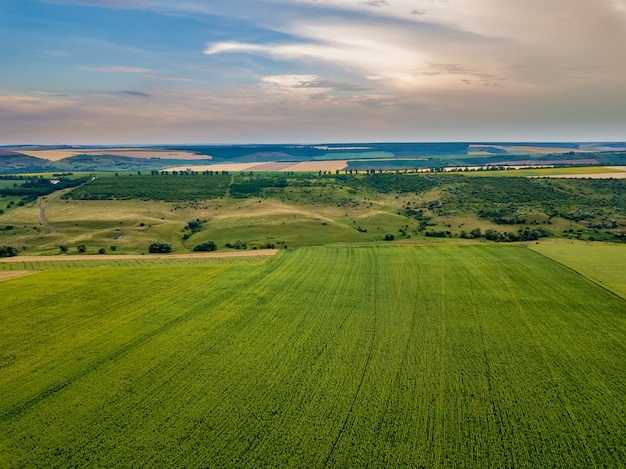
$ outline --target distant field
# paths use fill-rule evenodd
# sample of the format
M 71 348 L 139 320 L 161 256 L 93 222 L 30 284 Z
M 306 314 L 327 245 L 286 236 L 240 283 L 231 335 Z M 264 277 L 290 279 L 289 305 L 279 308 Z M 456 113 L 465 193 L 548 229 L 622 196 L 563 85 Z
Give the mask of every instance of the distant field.
M 481 171 L 475 171 L 460 172 L 465 175 L 476 176 L 492 176 L 535 177 L 558 177 L 585 178 L 589 177 L 599 179 L 618 178 L 622 175 L 626 175 L 626 167 L 592 166 L 570 166 L 568 167 L 528 168 L 522 167 L 514 167 L 515 169 Z
M 220 163 L 208 165 L 191 165 L 167 168 L 168 171 L 183 171 L 190 169 L 197 171 L 206 171 L 204 170 L 237 172 L 242 171 L 262 172 L 269 171 L 308 172 L 328 171 L 343 170 L 347 165 L 347 160 L 321 160 L 319 161 L 295 162 L 279 162 L 257 163 Z
M 145 266 L 89 269 L 66 267 L 0 282 L 0 324 L 0 460 L 8 467 L 133 466 L 210 467 L 623 467 L 626 463 L 626 349 L 626 303 L 561 265 L 522 247 L 475 246 L 312 248 L 290 251 L 268 261 L 242 265 Z
M 192 152 L 178 151 L 173 151 L 154 149 L 126 148 L 113 148 L 109 149 L 97 148 L 81 148 L 73 150 L 24 150 L 20 149 L 19 152 L 26 155 L 46 159 L 52 161 L 59 161 L 74 156 L 86 154 L 89 155 L 105 155 L 122 156 L 134 158 L 154 158 L 171 159 L 192 160 L 196 159 L 201 160 L 211 159 L 211 157 L 206 155 L 198 155 Z
M 329 171 L 333 171 L 342 170 L 346 168 L 347 164 L 347 160 L 326 160 L 324 161 L 317 161 L 301 162 L 294 165 L 287 169 L 289 171 L 308 172 Z

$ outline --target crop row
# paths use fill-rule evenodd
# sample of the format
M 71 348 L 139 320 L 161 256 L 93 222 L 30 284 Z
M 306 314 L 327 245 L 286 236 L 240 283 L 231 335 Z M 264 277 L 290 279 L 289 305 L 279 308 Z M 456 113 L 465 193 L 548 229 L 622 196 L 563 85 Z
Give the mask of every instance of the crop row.
M 263 264 L 49 271 L 0 283 L 4 309 L 0 314 L 0 401 L 1 460 L 11 467 L 90 465 L 103 466 L 324 467 L 564 467 L 619 466 L 625 464 L 626 364 L 626 306 L 623 301 L 569 270 L 529 250 L 517 247 L 456 246 L 396 247 L 313 248 L 290 251 Z

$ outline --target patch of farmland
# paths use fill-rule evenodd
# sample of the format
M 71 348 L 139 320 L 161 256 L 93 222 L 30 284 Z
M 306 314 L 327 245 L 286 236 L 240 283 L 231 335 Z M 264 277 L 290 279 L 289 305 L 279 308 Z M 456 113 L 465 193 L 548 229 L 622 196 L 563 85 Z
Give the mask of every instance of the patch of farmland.
M 203 155 L 198 155 L 191 152 L 141 148 L 135 148 L 131 149 L 125 148 L 99 148 L 95 149 L 91 148 L 79 148 L 70 150 L 65 149 L 61 150 L 24 150 L 20 149 L 20 153 L 30 156 L 46 159 L 52 161 L 59 161 L 71 157 L 85 154 L 88 155 L 104 155 L 119 156 L 135 158 L 152 158 L 171 159 L 194 160 L 204 160 L 211 159 L 211 156 Z
M 582 275 L 589 278 L 600 285 L 618 294 L 626 299 L 626 271 L 624 267 L 626 263 L 626 246 L 621 244 L 595 243 L 580 243 L 572 244 L 561 242 L 559 243 L 543 243 L 531 246 L 533 250 L 552 258 L 578 272 Z
M 185 171 L 189 169 L 196 171 L 226 171 L 233 172 L 246 171 L 258 165 L 258 163 L 225 163 L 221 164 L 201 165 L 192 165 L 172 167 L 165 170 L 170 171 Z
M 290 170 L 297 163 L 291 162 L 270 162 L 268 163 L 258 164 L 248 170 L 252 171 L 285 171 Z
M 24 270 L 17 270 L 15 271 L 0 271 L 0 281 L 7 280 L 18 277 L 31 274 L 33 273 L 32 271 Z
M 566 268 L 523 247 L 477 246 L 311 248 L 288 252 L 266 264 L 49 271 L 0 283 L 3 307 L 0 313 L 0 458 L 9 467 L 99 466 L 324 467 L 620 467 L 626 465 L 626 367 L 626 303 Z
M 289 171 L 298 172 L 307 172 L 330 171 L 342 170 L 346 168 L 347 164 L 347 160 L 327 160 L 323 161 L 313 161 L 301 162 L 289 168 Z
M 589 173 L 565 174 L 560 174 L 544 175 L 540 177 L 559 178 L 566 178 L 573 179 L 571 178 L 579 179 L 583 178 L 588 179 L 622 179 L 626 178 L 626 172 L 612 172 L 598 173 L 593 172 Z

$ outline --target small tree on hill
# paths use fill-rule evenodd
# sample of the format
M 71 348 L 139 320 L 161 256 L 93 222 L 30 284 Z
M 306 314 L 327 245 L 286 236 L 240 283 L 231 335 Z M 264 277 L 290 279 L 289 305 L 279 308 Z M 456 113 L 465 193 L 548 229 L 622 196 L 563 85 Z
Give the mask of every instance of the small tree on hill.
M 0 246 L 0 257 L 11 257 L 16 256 L 18 255 L 18 251 L 15 247 L 11 246 Z
M 151 243 L 148 249 L 149 253 L 169 253 L 173 251 L 171 244 L 158 242 L 155 242 Z
M 217 249 L 217 245 L 215 242 L 211 241 L 207 241 L 202 243 L 195 246 L 194 245 L 193 251 L 216 251 Z

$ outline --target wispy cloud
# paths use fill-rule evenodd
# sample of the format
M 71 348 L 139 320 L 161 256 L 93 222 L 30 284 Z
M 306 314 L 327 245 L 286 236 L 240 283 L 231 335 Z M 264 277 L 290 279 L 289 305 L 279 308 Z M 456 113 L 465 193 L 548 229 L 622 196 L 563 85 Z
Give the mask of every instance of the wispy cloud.
M 149 93 L 138 91 L 126 90 L 124 91 L 119 92 L 120 95 L 125 95 L 133 97 L 148 98 L 152 97 Z
M 81 70 L 93 72 L 108 73 L 132 73 L 143 74 L 152 73 L 152 70 L 144 68 L 133 67 L 125 66 L 109 66 L 105 67 L 83 66 L 76 67 Z
M 78 66 L 77 69 L 85 71 L 101 73 L 111 73 L 134 74 L 140 74 L 149 80 L 167 82 L 177 82 L 182 83 L 191 82 L 191 79 L 183 77 L 163 76 L 156 73 L 152 69 L 126 66 L 107 66 L 103 67 L 87 66 Z

